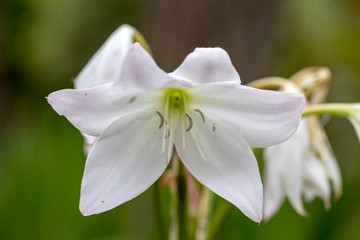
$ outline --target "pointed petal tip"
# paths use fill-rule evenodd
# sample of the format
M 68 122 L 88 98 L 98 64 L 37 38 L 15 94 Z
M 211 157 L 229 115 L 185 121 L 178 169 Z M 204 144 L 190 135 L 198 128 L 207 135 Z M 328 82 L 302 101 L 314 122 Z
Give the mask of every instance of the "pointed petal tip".
M 80 208 L 80 213 L 84 216 L 90 216 L 96 214 L 96 213 L 87 212 L 87 211 L 83 209 L 82 211 Z
M 252 206 L 246 209 L 242 208 L 244 207 L 240 208 L 241 207 L 237 206 L 234 204 L 244 215 L 253 221 L 258 224 L 260 224 L 263 219 L 262 216 L 262 211 L 260 211 L 260 215 L 258 210 Z
M 136 43 L 133 43 L 129 50 L 130 51 L 134 51 L 135 50 L 136 51 L 140 49 L 143 49 L 140 43 L 138 42 L 134 42 Z
M 50 93 L 49 95 L 45 97 L 46 100 L 51 106 L 53 98 L 53 93 Z
M 87 211 L 82 205 L 83 205 L 81 200 L 80 199 L 79 209 L 80 213 L 84 216 L 86 216 L 93 215 Z
M 88 216 L 91 215 L 82 210 L 80 210 L 80 213 L 84 216 Z
M 302 211 L 298 211 L 297 209 L 297 213 L 303 217 L 308 219 L 310 217 L 309 213 L 305 210 L 303 209 Z
M 86 206 L 86 204 L 84 203 L 82 198 L 80 196 L 80 200 L 79 209 L 80 213 L 84 216 L 88 216 L 96 214 L 101 213 L 101 212 L 94 211 L 91 206 Z

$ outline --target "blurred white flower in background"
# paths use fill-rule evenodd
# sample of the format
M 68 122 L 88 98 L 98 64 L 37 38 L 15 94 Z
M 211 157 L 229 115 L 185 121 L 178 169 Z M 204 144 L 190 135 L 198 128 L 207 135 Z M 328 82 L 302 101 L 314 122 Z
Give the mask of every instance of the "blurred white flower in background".
M 295 134 L 288 140 L 278 145 L 264 149 L 264 162 L 265 166 L 264 189 L 264 219 L 267 220 L 273 216 L 278 210 L 285 199 L 287 197 L 295 210 L 301 215 L 307 215 L 303 205 L 303 197 L 306 201 L 310 201 L 317 197 L 321 198 L 324 202 L 325 208 L 329 209 L 331 204 L 332 190 L 335 198 L 339 198 L 342 191 L 342 182 L 339 168 L 333 152 L 321 123 L 317 116 L 311 116 L 303 118 L 299 127 Z M 330 72 L 327 68 L 321 67 L 311 67 L 300 71 L 290 78 L 289 83 L 284 85 L 280 90 L 291 92 L 303 93 L 307 98 L 308 105 L 321 103 L 325 99 L 328 89 L 328 83 L 330 79 Z

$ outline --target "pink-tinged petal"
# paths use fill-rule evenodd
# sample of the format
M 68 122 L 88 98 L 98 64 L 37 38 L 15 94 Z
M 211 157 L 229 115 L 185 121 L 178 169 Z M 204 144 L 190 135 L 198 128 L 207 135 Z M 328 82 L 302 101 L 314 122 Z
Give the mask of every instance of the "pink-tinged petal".
M 267 174 L 265 180 L 265 187 L 267 188 L 269 185 L 267 181 L 274 181 L 274 179 L 280 178 L 282 190 L 288 198 L 293 207 L 299 214 L 304 216 L 307 214 L 304 208 L 302 198 L 303 183 L 304 165 L 309 152 L 308 131 L 306 123 L 302 120 L 299 127 L 294 135 L 289 139 L 281 144 L 266 148 L 264 151 L 265 168 L 270 168 L 265 170 Z M 265 201 L 269 201 L 274 193 L 270 189 L 265 189 Z M 270 210 L 263 210 L 268 213 L 267 219 L 271 217 L 271 215 L 275 213 Z M 266 203 L 265 207 L 276 210 L 276 207 Z M 275 166 L 270 166 L 270 164 L 275 164 Z M 274 205 L 279 203 L 273 202 Z
M 121 68 L 122 61 L 127 51 L 131 46 L 134 42 L 133 37 L 135 30 L 134 28 L 130 26 L 125 24 L 120 26 L 117 30 L 110 35 L 110 36 L 101 47 L 94 55 L 79 74 L 76 78 L 74 83 L 74 87 L 78 89 L 89 88 L 112 82 L 114 81 Z
M 81 188 L 80 210 L 83 215 L 97 214 L 111 209 L 121 204 L 134 198 L 143 192 L 148 188 L 159 178 L 166 168 L 169 160 L 166 155 L 166 151 L 162 151 L 163 129 L 158 128 L 160 120 L 156 113 L 156 109 L 150 108 L 145 111 L 122 118 L 117 121 L 108 127 L 95 144 L 90 152 L 87 160 Z
M 230 58 L 225 50 L 218 48 L 197 48 L 186 57 L 184 61 L 174 72 L 170 73 L 171 76 L 190 82 L 195 83 L 210 83 L 233 84 L 240 85 L 240 78 L 236 70 L 232 64 Z
M 110 102 L 108 96 L 112 84 L 107 84 L 96 87 L 87 89 L 67 89 L 54 92 L 47 97 L 48 102 L 59 115 L 63 115 L 77 128 L 83 133 L 93 136 L 99 136 L 110 124 L 123 115 L 129 114 L 151 106 L 155 102 L 150 100 L 155 97 L 152 92 L 136 96 L 130 96 L 122 98 L 116 105 Z
M 112 99 L 116 101 L 125 95 L 132 95 L 140 93 L 144 91 L 162 88 L 165 87 L 182 87 L 186 84 L 171 77 L 165 72 L 158 67 L 153 59 L 142 47 L 139 43 L 134 43 L 129 50 L 125 56 L 123 62 L 121 70 L 115 81 L 113 82 L 113 86 L 110 93 Z M 184 86 L 190 86 L 188 84 Z
M 305 103 L 305 98 L 301 95 L 297 94 L 257 89 L 244 86 L 222 87 L 220 86 L 202 85 L 188 90 L 195 96 L 191 101 L 194 107 L 202 110 L 205 114 L 216 120 L 223 122 L 233 129 L 234 134 L 242 135 L 246 140 L 250 146 L 261 148 L 281 143 L 293 135 L 300 121 L 301 113 Z
M 226 125 L 219 122 L 215 124 L 211 119 L 207 118 L 204 124 L 201 120 L 195 118 L 202 118 L 196 113 L 191 116 L 194 122 L 193 128 L 186 133 L 183 127 L 179 126 L 175 138 L 175 144 L 176 150 L 181 160 L 192 175 L 201 183 L 207 187 L 212 191 L 233 204 L 237 207 L 248 217 L 256 222 L 260 222 L 262 218 L 262 209 L 263 197 L 262 186 L 258 166 L 255 158 L 250 148 L 242 137 L 233 134 L 233 130 Z M 196 128 L 196 124 L 203 124 L 205 125 Z

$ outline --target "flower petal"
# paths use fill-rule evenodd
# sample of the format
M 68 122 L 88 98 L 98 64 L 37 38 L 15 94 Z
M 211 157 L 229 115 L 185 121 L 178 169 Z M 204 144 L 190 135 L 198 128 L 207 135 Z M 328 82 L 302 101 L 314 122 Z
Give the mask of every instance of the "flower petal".
M 281 173 L 282 158 L 278 155 L 278 151 L 275 155 L 267 150 L 269 149 L 264 149 L 264 209 L 263 207 L 264 213 L 264 220 L 266 221 L 270 219 L 279 209 L 281 205 L 285 199 L 285 194 L 283 185 L 282 181 L 283 181 Z
M 186 83 L 177 80 L 169 76 L 168 74 L 158 67 L 152 58 L 142 47 L 139 43 L 134 43 L 129 50 L 125 56 L 123 62 L 121 70 L 115 81 L 113 82 L 113 86 L 111 90 L 110 96 L 114 102 L 121 98 L 125 95 L 135 95 L 147 90 L 156 89 L 166 87 L 183 87 L 184 85 Z M 187 83 L 185 86 L 190 86 Z
M 238 135 L 234 135 L 233 129 L 229 128 L 226 124 L 217 123 L 215 131 L 212 119 L 206 119 L 205 123 L 199 122 L 207 125 L 201 130 L 207 130 L 200 133 L 200 138 L 194 136 L 196 129 L 192 129 L 184 134 L 178 134 L 175 137 L 175 146 L 181 160 L 192 175 L 201 183 L 220 196 L 234 204 L 237 207 L 248 217 L 256 222 L 260 222 L 262 217 L 262 207 L 263 197 L 262 186 L 258 166 L 255 158 L 250 148 L 245 141 Z M 204 154 L 202 146 L 212 146 L 211 153 Z M 178 133 L 180 129 L 184 132 L 183 127 L 178 127 Z M 215 137 L 205 137 L 212 134 Z M 198 115 L 193 115 L 194 118 Z
M 159 119 L 154 108 L 150 108 L 145 111 L 129 116 L 123 117 L 108 127 L 95 144 L 90 152 L 88 157 L 82 182 L 80 205 L 80 210 L 83 215 L 88 215 L 100 213 L 111 209 L 137 196 L 143 192 L 157 180 L 167 167 L 168 161 L 166 151 L 162 151 L 163 131 L 158 128 L 159 123 Z
M 349 115 L 351 116 L 348 118 L 351 123 L 353 126 L 357 135 L 359 141 L 360 143 L 360 116 L 356 116 L 354 113 L 354 116 Z
M 306 122 L 301 121 L 299 127 L 294 135 L 289 139 L 281 144 L 266 148 L 264 151 L 265 168 L 270 168 L 265 170 L 267 174 L 265 180 L 265 197 L 266 205 L 263 207 L 270 208 L 263 211 L 267 212 L 266 219 L 270 218 L 272 214 L 274 214 L 277 208 L 275 204 L 279 204 L 276 199 L 273 199 L 276 193 L 267 188 L 272 186 L 271 182 L 280 177 L 282 188 L 289 199 L 291 204 L 298 213 L 303 216 L 307 214 L 303 206 L 302 196 L 303 182 L 303 170 L 306 158 L 309 151 L 308 132 Z M 276 166 L 270 166 L 270 164 L 274 164 Z M 270 184 L 266 182 L 270 180 Z
M 201 109 L 204 113 L 212 118 L 222 122 L 232 128 L 236 134 L 242 134 L 250 146 L 261 148 L 277 144 L 284 141 L 294 134 L 299 123 L 305 100 L 302 95 L 297 94 L 256 89 L 244 86 L 222 87 L 220 86 L 203 85 L 188 89 L 192 96 L 196 96 L 192 99 L 194 107 Z
M 97 139 L 97 137 L 91 136 L 87 134 L 83 133 L 82 134 L 84 138 L 84 150 L 85 156 L 86 154 L 87 156 L 90 151 L 92 147 L 95 143 Z
M 225 50 L 218 48 L 197 48 L 187 56 L 182 64 L 173 72 L 168 75 L 178 78 L 194 83 L 219 83 L 223 84 L 227 83 L 239 85 L 240 83 L 240 78 L 236 70 L 232 64 L 230 58 Z
M 330 208 L 330 199 L 331 195 L 330 186 L 323 166 L 318 158 L 312 153 L 307 160 L 305 164 L 304 173 L 304 190 L 305 196 L 316 196 L 321 198 L 324 202 L 325 208 L 328 209 Z
M 319 162 L 320 160 L 325 172 L 326 176 L 331 182 L 334 192 L 335 198 L 340 198 L 342 191 L 342 179 L 340 170 L 336 159 L 328 139 L 325 131 L 318 117 L 314 116 L 308 116 L 306 120 L 310 128 L 311 135 L 313 148 L 317 150 L 316 154 L 320 155 Z
M 59 115 L 63 115 L 77 128 L 83 133 L 93 136 L 99 136 L 110 124 L 123 115 L 132 113 L 148 107 L 154 102 L 149 100 L 152 99 L 158 95 L 155 91 L 136 96 L 130 96 L 122 98 L 116 105 L 109 102 L 108 94 L 112 84 L 107 84 L 96 87 L 87 89 L 67 89 L 54 92 L 47 97 L 48 102 Z
M 134 28 L 130 26 L 125 24 L 120 26 L 117 30 L 110 35 L 110 36 L 101 47 L 94 55 L 79 74 L 76 78 L 74 83 L 74 87 L 78 89 L 87 88 L 93 87 L 112 82 L 115 80 L 116 75 L 119 71 L 125 54 L 134 42 L 133 37 L 135 30 Z

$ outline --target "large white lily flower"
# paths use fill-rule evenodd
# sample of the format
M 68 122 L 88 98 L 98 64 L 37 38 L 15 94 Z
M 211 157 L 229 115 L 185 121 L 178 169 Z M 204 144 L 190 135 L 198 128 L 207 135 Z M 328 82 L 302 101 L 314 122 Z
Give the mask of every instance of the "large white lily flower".
M 191 174 L 200 182 L 214 192 L 237 206 L 245 215 L 257 222 L 261 221 L 263 197 L 262 186 L 257 163 L 250 147 L 265 147 L 279 143 L 289 138 L 296 131 L 304 104 L 304 99 L 302 95 L 255 89 L 240 85 L 240 79 L 226 52 L 219 48 L 196 48 L 173 73 L 167 74 L 158 67 L 151 57 L 139 44 L 135 43 L 125 55 L 120 71 L 113 83 L 86 89 L 68 89 L 51 93 L 47 99 L 57 113 L 66 116 L 69 121 L 82 132 L 99 138 L 89 153 L 82 182 L 80 205 L 81 212 L 85 215 L 97 214 L 113 208 L 139 195 L 155 182 L 165 170 L 175 148 L 181 160 Z
M 89 61 L 75 79 L 74 84 L 74 89 L 81 89 L 90 88 L 113 82 L 116 78 L 118 72 L 122 64 L 123 59 L 126 53 L 135 41 L 135 34 L 138 33 L 136 29 L 129 25 L 124 24 L 114 31 L 110 36 Z M 92 136 L 82 133 L 85 141 L 84 148 L 85 153 L 88 154 L 91 148 L 96 141 L 97 137 Z

